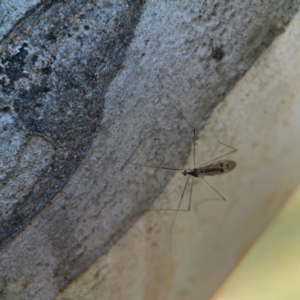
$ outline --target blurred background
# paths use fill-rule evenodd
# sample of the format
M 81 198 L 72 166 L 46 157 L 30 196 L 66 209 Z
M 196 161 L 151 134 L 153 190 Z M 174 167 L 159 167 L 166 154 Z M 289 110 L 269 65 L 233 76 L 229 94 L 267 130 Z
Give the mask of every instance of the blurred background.
M 276 300 L 296 300 L 300 299 L 300 185 L 280 212 L 246 255 L 239 265 L 235 269 L 212 298 L 212 300 L 236 300 L 240 299 L 247 300 L 254 299 L 265 300 L 269 299 Z

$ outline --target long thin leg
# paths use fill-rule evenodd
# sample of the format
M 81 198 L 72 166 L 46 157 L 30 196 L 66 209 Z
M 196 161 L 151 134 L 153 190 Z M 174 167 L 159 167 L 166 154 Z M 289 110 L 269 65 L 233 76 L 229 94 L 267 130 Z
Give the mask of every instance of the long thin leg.
M 180 204 L 179 207 L 176 209 L 149 209 L 149 211 L 163 211 L 161 210 L 168 211 L 177 211 L 175 212 L 182 211 L 186 212 L 190 211 L 191 206 L 191 202 L 193 189 L 194 177 L 192 177 L 192 181 L 190 193 L 188 209 L 180 209 Z M 187 186 L 187 181 L 186 184 Z M 183 193 L 184 195 L 184 190 Z M 185 188 L 184 189 L 185 191 Z M 183 195 L 182 196 L 183 198 Z
M 188 210 L 186 211 L 190 211 L 191 206 L 191 202 L 193 190 L 194 177 L 192 177 L 192 183 L 191 187 L 190 196 Z
M 214 187 L 207 182 L 207 180 L 206 180 L 201 176 L 200 178 L 207 183 L 208 186 L 217 194 L 222 198 L 218 200 L 222 200 L 221 199 L 225 201 L 227 200 L 214 188 Z M 206 200 L 208 200 L 207 198 Z M 215 198 L 214 200 L 216 200 Z
M 172 253 L 172 230 L 175 223 L 176 218 L 179 211 L 181 211 L 180 208 L 183 197 L 189 180 L 191 176 L 189 175 L 187 180 L 179 203 L 174 217 L 173 218 L 170 229 L 169 230 L 169 239 L 170 239 L 169 243 L 170 253 Z M 186 211 L 190 211 L 191 205 L 192 194 L 193 188 L 194 177 L 192 177 L 192 182 L 190 194 L 188 210 L 183 210 Z M 169 257 L 171 264 L 172 265 L 171 257 Z
M 193 139 L 193 154 L 194 168 L 196 168 L 196 164 L 195 153 L 195 145 L 196 147 L 195 143 L 196 141 L 195 140 L 196 138 L 195 133 L 195 129 L 193 129 L 193 136 L 194 134 Z
M 213 159 L 208 161 L 201 165 L 202 166 L 206 165 L 207 164 L 217 160 L 221 158 L 229 155 L 238 151 L 237 149 L 220 141 L 219 140 L 217 137 L 216 135 L 216 138 L 219 144 L 221 144 L 227 147 L 233 149 L 228 152 Z
M 169 96 L 166 92 L 159 76 L 157 76 L 161 85 L 163 90 L 164 90 L 167 97 L 169 101 L 173 107 L 177 112 L 187 123 L 192 129 L 193 131 L 193 144 L 194 142 L 193 149 L 193 156 L 194 168 L 196 168 L 195 151 L 195 140 L 196 136 L 195 132 L 196 132 L 194 127 L 191 124 L 185 117 L 176 107 L 173 103 Z
M 165 93 L 167 97 L 171 104 L 178 113 L 190 126 L 194 131 L 195 129 L 191 124 L 184 116 L 176 107 L 173 103 L 168 94 L 166 93 Z M 158 77 L 158 78 L 163 90 L 166 92 L 162 83 L 159 76 Z
M 178 205 L 175 215 L 173 218 L 170 229 L 169 233 L 170 232 L 171 234 L 172 229 L 176 219 L 177 215 L 179 211 L 179 209 L 181 205 L 182 201 L 187 185 L 190 178 L 190 177 L 189 175 L 187 180 L 183 191 Z
M 176 212 L 181 211 L 186 212 L 190 211 L 191 205 L 192 194 L 194 179 L 194 177 L 192 177 L 192 182 L 190 194 L 188 209 L 180 209 L 181 202 L 180 204 L 179 202 L 179 205 L 177 209 L 171 209 L 173 208 L 167 209 L 169 208 L 153 209 L 148 209 L 148 211 L 174 211 Z M 184 195 L 185 190 L 190 176 L 189 176 L 186 183 L 181 197 L 182 197 L 180 201 L 182 201 L 182 199 Z
M 183 171 L 187 169 L 184 169 L 170 168 L 159 166 L 153 166 L 136 163 L 122 161 L 114 160 L 110 162 L 112 162 L 120 163 L 129 164 L 133 165 L 146 167 L 151 168 L 164 169 L 168 170 Z

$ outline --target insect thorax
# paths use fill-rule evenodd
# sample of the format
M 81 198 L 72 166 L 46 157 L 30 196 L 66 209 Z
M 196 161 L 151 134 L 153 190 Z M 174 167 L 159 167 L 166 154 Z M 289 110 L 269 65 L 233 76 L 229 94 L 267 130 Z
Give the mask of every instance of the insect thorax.
M 185 170 L 181 173 L 185 176 L 188 175 L 190 175 L 194 177 L 198 177 L 201 173 L 202 175 L 202 171 L 203 170 L 199 169 L 194 168 L 194 169 L 189 170 Z

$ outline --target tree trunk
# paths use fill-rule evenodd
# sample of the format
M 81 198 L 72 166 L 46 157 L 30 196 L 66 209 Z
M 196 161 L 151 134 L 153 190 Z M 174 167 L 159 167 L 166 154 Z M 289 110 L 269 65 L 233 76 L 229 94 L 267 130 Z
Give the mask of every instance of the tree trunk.
M 176 208 L 184 183 L 178 184 L 176 175 L 160 195 L 175 171 L 144 167 L 130 163 L 181 169 L 189 154 L 193 139 L 193 128 L 197 134 L 217 104 L 285 26 L 297 9 L 300 1 L 278 1 L 266 4 L 260 1 L 231 2 L 167 1 L 69 1 L 34 3 L 23 10 L 2 6 L 3 16 L 0 71 L 1 93 L 0 99 L 1 119 L 1 240 L 0 281 L 3 299 L 51 299 L 101 255 L 109 249 L 152 203 L 159 194 L 155 208 Z M 230 158 L 238 161 L 238 168 L 230 174 L 219 177 L 212 185 L 227 200 L 205 201 L 219 196 L 209 186 L 199 185 L 195 180 L 191 212 L 180 212 L 170 232 L 175 212 L 147 212 L 135 226 L 98 264 L 85 294 L 80 294 L 76 284 L 70 285 L 71 295 L 61 293 L 57 298 L 86 299 L 94 297 L 91 286 L 97 286 L 103 293 L 99 299 L 181 299 L 186 295 L 192 299 L 207 299 L 242 256 L 279 208 L 299 180 L 293 176 L 299 169 L 297 163 L 291 167 L 296 140 L 290 137 L 278 139 L 284 135 L 281 118 L 288 122 L 293 104 L 281 106 L 291 98 L 287 82 L 270 84 L 270 76 L 282 71 L 276 63 L 273 71 L 251 71 L 214 113 L 201 135 L 196 148 L 197 166 L 226 152 L 226 148 L 218 143 L 216 137 L 224 143 L 238 148 L 238 153 Z M 193 167 L 193 154 L 184 167 Z M 112 257 L 114 262 L 102 270 Z M 244 83 L 247 78 L 256 85 Z M 286 148 L 290 151 L 288 156 L 282 152 Z M 266 58 L 268 66 L 273 62 Z

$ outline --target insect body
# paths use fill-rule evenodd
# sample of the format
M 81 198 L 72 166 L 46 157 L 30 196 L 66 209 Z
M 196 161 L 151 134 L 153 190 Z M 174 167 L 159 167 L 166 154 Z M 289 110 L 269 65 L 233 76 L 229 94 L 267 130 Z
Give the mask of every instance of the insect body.
M 211 160 L 202 166 L 196 169 L 195 149 L 196 141 L 196 129 L 192 125 L 185 117 L 177 108 L 173 103 L 167 93 L 165 93 L 170 103 L 177 112 L 185 122 L 189 125 L 193 132 L 193 148 L 192 146 L 194 168 L 190 169 L 184 169 L 172 168 L 161 166 L 155 166 L 137 163 L 131 162 L 125 162 L 132 165 L 140 166 L 150 168 L 169 170 L 177 171 L 181 171 L 184 176 L 188 176 L 181 196 L 180 200 L 176 209 L 168 208 L 154 209 L 150 209 L 147 211 L 176 211 L 170 228 L 171 233 L 176 218 L 179 211 L 190 211 L 191 205 L 192 196 L 193 184 L 194 177 L 199 177 L 219 196 L 222 200 L 226 201 L 226 199 L 211 185 L 204 178 L 204 176 L 209 176 L 225 174 L 233 170 L 237 165 L 235 161 L 231 160 L 220 160 L 220 159 L 233 153 L 237 151 L 237 149 L 222 142 L 216 137 L 218 143 L 232 150 Z M 181 205 L 189 180 L 192 177 L 191 189 L 190 190 L 189 204 L 187 209 L 180 209 Z M 158 75 L 158 79 L 164 91 L 164 88 L 159 76 Z M 116 160 L 115 162 L 125 163 L 124 162 Z
M 236 162 L 231 160 L 223 160 L 225 161 L 221 161 L 204 166 L 199 168 L 195 168 L 190 170 L 186 170 L 182 171 L 183 176 L 190 175 L 194 177 L 206 176 L 210 176 L 227 173 L 234 169 L 236 165 Z

